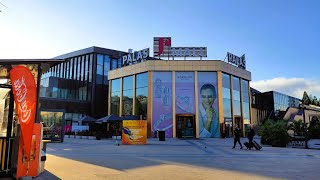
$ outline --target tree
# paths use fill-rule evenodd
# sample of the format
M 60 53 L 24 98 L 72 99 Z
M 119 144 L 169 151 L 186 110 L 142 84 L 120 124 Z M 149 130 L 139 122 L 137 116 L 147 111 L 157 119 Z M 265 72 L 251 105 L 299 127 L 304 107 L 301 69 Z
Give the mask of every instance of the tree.
M 312 104 L 318 106 L 319 105 L 318 102 L 317 97 L 315 95 L 312 100 Z
M 312 104 L 311 103 L 311 102 L 310 98 L 307 93 L 308 92 L 304 91 L 302 99 L 302 102 L 306 105 Z
M 312 116 L 312 119 L 308 128 L 308 134 L 309 138 L 314 139 L 320 139 L 320 122 L 318 118 L 319 117 L 314 116 L 313 118 Z
M 304 130 L 303 125 L 304 124 L 302 120 L 298 120 L 300 121 L 293 121 L 290 125 L 289 123 L 288 129 L 292 130 L 294 131 L 294 135 L 298 135 L 299 136 L 303 135 Z

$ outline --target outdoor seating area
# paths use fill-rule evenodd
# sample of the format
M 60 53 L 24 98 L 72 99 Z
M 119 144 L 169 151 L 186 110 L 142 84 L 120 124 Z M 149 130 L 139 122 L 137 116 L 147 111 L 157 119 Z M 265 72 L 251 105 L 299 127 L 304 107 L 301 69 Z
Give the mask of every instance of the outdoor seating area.
M 90 116 L 85 116 L 78 120 L 83 124 L 87 124 L 90 128 L 87 130 L 72 130 L 72 128 L 68 129 L 69 130 L 65 132 L 65 135 L 69 138 L 73 138 L 88 139 L 92 137 L 94 137 L 98 140 L 105 138 L 121 137 L 122 133 L 122 121 L 125 120 L 137 120 L 141 119 L 137 116 L 132 115 L 128 116 L 120 117 L 116 115 L 112 114 L 99 119 L 96 119 Z

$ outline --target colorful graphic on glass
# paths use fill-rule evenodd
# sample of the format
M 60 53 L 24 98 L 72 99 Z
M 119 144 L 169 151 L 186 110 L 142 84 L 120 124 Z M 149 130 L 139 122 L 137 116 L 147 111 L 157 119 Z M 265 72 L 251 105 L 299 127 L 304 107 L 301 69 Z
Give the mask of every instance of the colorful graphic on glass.
M 195 95 L 194 84 L 194 73 L 192 72 L 176 72 L 176 98 L 176 114 L 195 114 L 195 98 L 194 93 Z
M 152 87 L 153 95 L 153 101 L 152 130 L 153 137 L 157 137 L 156 136 L 157 131 L 165 131 L 165 136 L 168 137 L 172 137 L 172 73 L 170 72 L 155 72 L 154 71 L 152 80 L 153 84 L 153 89 Z
M 198 94 L 199 100 L 198 99 L 199 105 L 199 136 L 202 137 L 220 137 L 219 127 L 218 104 L 217 77 L 217 73 L 215 72 L 199 72 L 198 75 L 198 88 L 199 96 Z

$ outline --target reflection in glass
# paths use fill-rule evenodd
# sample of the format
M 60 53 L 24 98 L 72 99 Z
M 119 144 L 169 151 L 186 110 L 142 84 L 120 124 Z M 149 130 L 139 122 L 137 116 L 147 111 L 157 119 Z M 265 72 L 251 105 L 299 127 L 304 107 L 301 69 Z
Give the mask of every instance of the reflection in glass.
M 241 116 L 241 112 L 240 101 L 238 101 L 234 100 L 233 103 L 233 112 L 234 116 Z
M 240 91 L 240 79 L 236 77 L 232 77 L 232 81 L 233 85 L 232 83 L 233 87 L 233 91 L 234 90 Z
M 146 119 L 147 115 L 147 111 L 148 95 L 148 74 L 147 72 L 145 73 L 137 74 L 136 77 L 136 91 L 135 110 L 135 114 L 139 116 L 142 115 L 143 119 Z
M 120 115 L 120 79 L 115 79 L 111 81 L 111 104 L 110 111 L 111 109 L 111 114 Z
M 59 141 L 63 140 L 61 139 L 63 135 L 63 125 L 62 121 L 63 117 L 63 112 L 57 112 L 41 111 L 40 114 L 40 122 L 43 123 L 43 139 L 56 140 L 61 140 Z

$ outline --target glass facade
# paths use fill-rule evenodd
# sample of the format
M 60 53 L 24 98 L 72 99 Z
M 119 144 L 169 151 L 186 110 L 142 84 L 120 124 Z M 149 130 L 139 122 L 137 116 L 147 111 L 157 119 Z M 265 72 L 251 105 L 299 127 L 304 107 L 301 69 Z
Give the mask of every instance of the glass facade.
M 179 118 L 186 119 L 187 116 L 191 117 L 190 123 L 192 127 L 193 122 L 198 123 L 198 137 L 220 137 L 224 132 L 227 137 L 233 137 L 233 125 L 238 124 L 244 134 L 250 123 L 250 105 L 249 81 L 223 73 L 222 74 L 222 93 L 218 94 L 218 84 L 217 72 L 197 72 L 198 79 L 195 81 L 195 72 L 175 72 L 175 85 L 172 84 L 172 72 L 152 72 L 152 118 L 151 129 L 152 137 L 156 137 L 157 130 L 165 130 L 165 137 L 179 137 L 179 132 L 183 134 L 185 129 L 179 130 L 182 121 L 179 121 Z M 148 82 L 148 72 L 133 75 L 111 80 L 112 87 L 111 90 L 111 114 L 115 114 L 119 115 L 120 96 L 122 95 L 122 116 L 132 115 L 133 103 L 135 103 L 135 115 L 142 115 L 146 120 L 148 108 L 148 88 L 150 88 Z M 218 98 L 222 98 L 223 108 L 223 119 L 219 119 L 219 113 Z M 195 88 L 197 86 L 198 100 L 198 109 L 196 109 Z M 207 126 L 205 122 L 211 119 L 211 128 L 204 130 Z M 199 116 L 195 122 L 191 119 L 197 112 Z M 211 104 L 211 110 L 205 110 L 206 104 Z M 172 120 L 175 115 L 176 117 L 175 128 Z M 119 92 L 121 80 L 122 78 L 122 92 Z M 173 107 L 173 95 L 175 95 L 175 107 Z M 173 134 L 173 129 L 176 128 L 176 135 Z M 173 86 L 175 86 L 175 92 L 172 91 Z M 133 89 L 133 83 L 135 83 L 135 89 Z M 174 108 L 176 114 L 172 114 Z M 135 95 L 135 102 L 132 102 L 134 97 Z M 199 83 L 196 85 L 195 82 Z
M 89 77 L 92 77 L 91 73 L 93 72 L 92 67 L 92 63 L 93 59 L 91 54 L 86 54 L 88 55 L 84 55 L 67 59 L 62 63 L 50 68 L 48 72 L 44 73 L 41 78 L 40 85 L 40 97 L 50 98 L 65 99 L 77 100 L 84 101 L 89 101 L 90 99 L 88 95 L 91 90 L 89 90 L 91 85 L 91 81 L 89 81 Z
M 135 105 L 135 115 L 139 115 L 138 116 L 142 115 L 143 119 L 145 119 L 147 118 L 148 92 L 148 74 L 146 71 L 145 73 L 137 74 L 136 77 L 136 86 Z
M 286 95 L 278 92 L 273 92 L 274 109 L 274 110 L 276 113 L 280 111 L 287 111 L 285 110 L 289 107 L 299 107 L 299 99 L 289 96 Z

